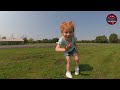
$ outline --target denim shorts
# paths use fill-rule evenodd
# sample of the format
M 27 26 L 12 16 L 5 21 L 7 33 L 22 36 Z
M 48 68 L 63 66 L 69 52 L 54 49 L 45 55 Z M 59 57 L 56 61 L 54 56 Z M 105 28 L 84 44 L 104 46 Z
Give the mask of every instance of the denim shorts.
M 64 56 L 73 56 L 74 53 L 78 53 L 77 52 L 75 48 L 71 51 L 67 52 L 64 53 Z

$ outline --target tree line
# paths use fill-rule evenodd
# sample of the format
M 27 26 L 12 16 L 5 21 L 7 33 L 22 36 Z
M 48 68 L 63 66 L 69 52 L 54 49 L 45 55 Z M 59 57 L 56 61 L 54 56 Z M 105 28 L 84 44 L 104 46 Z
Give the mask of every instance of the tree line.
M 118 35 L 114 33 L 112 33 L 109 37 L 108 39 L 105 35 L 101 36 L 97 36 L 95 40 L 96 42 L 97 43 L 120 43 L 120 38 L 118 38 Z
M 114 33 L 112 33 L 108 38 L 104 35 L 100 36 L 96 36 L 95 40 L 78 40 L 77 43 L 120 43 L 120 38 L 118 38 L 118 35 Z M 36 40 L 36 41 L 33 39 L 32 38 L 28 39 L 27 38 L 26 36 L 24 39 L 24 43 L 55 43 L 60 39 L 56 37 L 57 38 L 50 39 Z
M 81 43 L 79 42 L 84 43 L 120 43 L 120 39 L 117 34 L 113 33 L 107 38 L 105 35 L 100 36 L 96 36 L 95 40 L 85 40 L 77 41 L 77 42 Z
M 120 43 L 120 39 L 117 34 L 113 33 L 107 38 L 105 35 L 100 36 L 96 36 L 95 40 L 77 40 L 77 43 Z M 36 40 L 32 39 L 34 38 L 27 39 L 29 38 L 25 37 L 23 38 L 24 42 L 23 44 L 36 43 L 54 43 L 58 42 L 59 38 L 55 37 L 57 38 L 50 39 Z M 6 37 L 2 37 L 2 39 L 6 39 Z M 9 44 L 8 42 L 7 44 Z
M 28 43 L 55 43 L 60 39 L 57 38 L 49 39 L 37 40 L 32 39 L 34 38 L 27 39 L 27 37 L 26 37 L 24 38 L 23 39 L 25 44 Z

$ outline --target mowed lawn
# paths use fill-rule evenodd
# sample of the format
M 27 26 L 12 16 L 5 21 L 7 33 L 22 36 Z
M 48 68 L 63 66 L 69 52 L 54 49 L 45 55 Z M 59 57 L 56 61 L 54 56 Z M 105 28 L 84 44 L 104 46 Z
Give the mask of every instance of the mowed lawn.
M 61 52 L 56 52 L 54 48 L 55 48 L 55 44 L 49 45 L 48 47 L 48 44 L 44 44 L 43 47 L 32 47 L 26 48 L 28 47 L 22 48 L 6 48 L 0 49 L 0 79 L 66 79 L 65 75 L 66 69 L 66 60 L 63 53 Z M 79 43 L 80 61 L 80 74 L 77 76 L 74 75 L 74 71 L 75 63 L 74 59 L 72 57 L 72 63 L 71 70 L 73 77 L 73 79 L 120 79 L 120 44 L 91 44 Z

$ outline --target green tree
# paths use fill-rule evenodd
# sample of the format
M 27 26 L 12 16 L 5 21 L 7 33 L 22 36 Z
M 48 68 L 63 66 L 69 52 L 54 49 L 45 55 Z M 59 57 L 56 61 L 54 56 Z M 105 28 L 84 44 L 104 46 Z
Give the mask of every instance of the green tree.
M 24 44 L 28 43 L 28 41 L 27 37 L 24 37 L 23 40 L 24 40 Z
M 56 43 L 59 39 L 57 38 L 53 38 L 52 41 L 52 43 Z
M 109 41 L 112 43 L 118 43 L 118 42 L 119 38 L 118 40 L 118 35 L 114 33 L 112 33 L 109 37 Z
M 106 36 L 104 35 L 102 36 L 97 36 L 95 40 L 97 43 L 108 43 L 108 40 Z
M 32 38 L 31 37 L 28 41 L 30 42 L 28 43 L 34 43 L 34 39 Z
M 48 43 L 48 39 L 43 39 L 43 43 Z

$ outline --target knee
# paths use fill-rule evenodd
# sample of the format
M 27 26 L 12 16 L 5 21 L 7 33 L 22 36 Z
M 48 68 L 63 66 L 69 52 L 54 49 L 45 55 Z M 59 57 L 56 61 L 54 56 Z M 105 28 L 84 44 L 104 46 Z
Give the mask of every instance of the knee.
M 67 61 L 67 64 L 71 64 L 71 61 Z
M 79 62 L 79 58 L 77 56 L 75 59 L 76 62 Z

